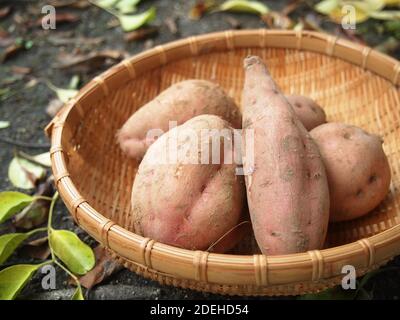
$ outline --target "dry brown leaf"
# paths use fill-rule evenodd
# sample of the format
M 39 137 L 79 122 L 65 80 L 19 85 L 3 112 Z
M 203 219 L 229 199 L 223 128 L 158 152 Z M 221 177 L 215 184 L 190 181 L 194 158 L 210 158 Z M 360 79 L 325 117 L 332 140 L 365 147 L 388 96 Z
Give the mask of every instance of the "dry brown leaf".
M 103 247 L 99 245 L 94 250 L 95 255 L 96 259 L 96 264 L 94 268 L 83 276 L 79 278 L 81 285 L 88 289 L 89 289 L 103 281 L 116 272 L 122 269 L 122 265 L 121 265 L 111 258 L 111 256 Z
M 261 16 L 261 17 L 263 21 L 269 28 L 274 29 L 283 29 L 285 30 L 289 29 L 293 26 L 293 22 L 289 17 L 284 15 L 279 12 L 273 11 L 271 11 L 267 13 Z
M 59 64 L 54 67 L 62 69 L 67 69 L 72 72 L 87 72 L 99 69 L 99 68 L 113 64 L 121 60 L 126 57 L 126 53 L 118 50 L 105 50 L 98 52 L 92 52 L 86 55 L 82 54 L 71 54 L 65 53 L 61 54 L 58 58 Z
M 189 18 L 193 20 L 198 20 L 202 18 L 205 14 L 215 6 L 215 2 L 212 0 L 200 0 L 192 7 L 189 13 Z
M 14 43 L 12 44 L 6 48 L 1 56 L 0 61 L 2 63 L 14 56 L 19 52 L 23 50 L 24 50 L 24 45 Z
M 38 259 L 43 260 L 47 259 L 51 253 L 48 243 L 48 237 L 46 236 L 34 240 L 27 243 L 22 249 L 22 254 L 26 255 L 34 259 Z
M 11 11 L 11 6 L 7 6 L 0 9 L 0 19 L 7 17 Z
M 77 15 L 70 13 L 66 12 L 62 12 L 60 13 L 56 13 L 56 16 L 55 21 L 57 25 L 60 24 L 70 23 L 74 23 L 80 20 L 80 19 Z M 37 26 L 42 26 L 42 19 L 44 18 L 40 18 L 36 23 Z
M 105 41 L 106 40 L 102 37 L 89 38 L 83 37 L 70 37 L 72 38 L 61 37 L 59 35 L 55 36 L 49 36 L 47 39 L 48 42 L 54 45 L 59 46 L 69 45 L 84 46 L 95 46 L 99 45 Z
M 50 202 L 46 200 L 38 200 L 33 202 L 16 215 L 13 220 L 14 225 L 20 228 L 27 229 L 31 229 L 42 224 L 47 221 L 48 214 Z M 53 177 L 49 177 L 45 182 L 40 183 L 35 194 L 37 196 L 47 196 L 49 197 L 53 195 L 54 191 L 53 181 Z
M 83 9 L 87 8 L 91 5 L 89 1 L 85 0 L 54 0 L 48 3 L 56 8 L 63 8 L 67 7 L 79 9 Z
M 158 27 L 144 27 L 131 32 L 125 34 L 124 36 L 124 40 L 128 42 L 142 40 L 149 38 L 157 34 L 158 32 Z
M 56 98 L 51 100 L 50 101 L 47 107 L 46 108 L 46 113 L 52 118 L 56 117 L 55 116 L 62 107 L 63 107 L 64 103 L 60 100 Z
M 302 3 L 304 1 L 300 0 L 292 0 L 287 4 L 286 4 L 284 8 L 281 11 L 282 14 L 286 16 L 287 16 L 297 9 Z
M 178 34 L 179 30 L 178 31 L 177 18 L 175 17 L 167 17 L 164 21 L 164 23 L 167 27 L 170 33 L 174 34 L 174 35 Z
M 31 73 L 32 69 L 28 67 L 24 67 L 15 65 L 13 66 L 11 66 L 11 71 L 16 74 L 22 75 L 26 75 L 30 73 Z

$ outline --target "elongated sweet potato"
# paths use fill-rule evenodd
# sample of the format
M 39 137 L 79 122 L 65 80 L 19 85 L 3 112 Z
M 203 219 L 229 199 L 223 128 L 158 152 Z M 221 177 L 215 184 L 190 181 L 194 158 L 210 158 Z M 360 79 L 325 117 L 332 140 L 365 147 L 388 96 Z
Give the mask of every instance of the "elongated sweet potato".
M 297 253 L 313 249 L 318 249 L 323 246 L 329 219 L 329 193 L 326 173 L 317 147 L 313 140 L 296 115 L 292 107 L 274 82 L 265 65 L 259 57 L 251 56 L 246 58 L 244 62 L 245 74 L 245 83 L 242 97 L 243 117 L 243 135 L 244 155 L 243 162 L 246 181 L 247 196 L 250 213 L 256 240 L 262 252 L 268 255 Z M 248 149 L 248 138 L 251 134 L 251 129 L 254 135 L 254 149 L 252 155 Z M 248 160 L 254 157 L 254 161 Z
M 318 126 L 326 123 L 326 115 L 324 111 L 315 101 L 308 97 L 300 95 L 287 95 L 286 97 L 289 103 L 290 103 L 299 119 L 307 130 L 309 131 Z
M 366 214 L 376 207 L 386 196 L 390 186 L 391 174 L 388 160 L 382 148 L 382 139 L 378 136 L 367 132 L 360 128 L 354 126 L 341 123 L 327 123 L 312 130 L 310 133 L 318 146 L 326 168 L 330 192 L 331 205 L 330 212 L 330 221 L 344 221 L 354 219 Z
M 135 232 L 163 243 L 189 249 L 205 250 L 232 228 L 238 224 L 244 203 L 245 191 L 243 176 L 236 175 L 236 168 L 234 154 L 237 150 L 232 141 L 232 129 L 228 123 L 217 116 L 209 115 L 200 115 L 169 131 L 156 140 L 149 148 L 140 164 L 132 189 L 132 210 Z M 225 251 L 235 244 L 233 240 L 228 243 L 222 241 L 218 245 L 218 251 Z M 221 157 L 216 157 L 219 152 Z
M 134 113 L 117 133 L 117 139 L 122 149 L 129 157 L 141 159 L 149 146 L 158 137 L 149 138 L 147 135 L 150 129 L 160 129 L 164 132 L 169 131 L 169 121 L 176 121 L 177 126 L 198 115 L 205 114 L 211 114 L 219 116 L 230 123 L 235 128 L 240 128 L 241 124 L 241 117 L 240 112 L 233 100 L 226 94 L 220 86 L 211 82 L 203 80 L 186 80 L 173 85 L 161 93 L 154 99 L 142 107 Z

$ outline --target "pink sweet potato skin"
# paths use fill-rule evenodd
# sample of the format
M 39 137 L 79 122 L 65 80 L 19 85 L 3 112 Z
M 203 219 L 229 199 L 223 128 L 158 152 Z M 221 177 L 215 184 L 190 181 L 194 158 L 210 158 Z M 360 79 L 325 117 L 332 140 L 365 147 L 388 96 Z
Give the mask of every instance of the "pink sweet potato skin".
M 318 126 L 326 123 L 326 115 L 324 111 L 315 101 L 308 97 L 300 95 L 287 95 L 286 97 L 288 101 L 291 105 L 297 116 L 307 130 L 309 131 Z
M 168 149 L 176 133 L 178 137 L 178 150 L 194 150 L 194 145 L 184 137 L 187 130 L 194 130 L 199 138 L 201 129 L 218 129 L 233 130 L 228 123 L 217 116 L 209 115 L 202 115 L 194 118 L 162 135 L 147 151 L 140 165 L 133 185 L 131 198 L 134 227 L 134 232 L 140 235 L 151 238 L 163 243 L 183 248 L 195 250 L 206 250 L 239 222 L 244 203 L 245 191 L 243 176 L 236 175 L 235 163 L 225 164 L 222 159 L 222 164 L 202 164 L 184 163 L 180 152 L 177 157 L 178 162 L 169 164 L 154 164 L 153 160 L 159 158 L 162 151 Z M 213 251 L 227 251 L 236 244 L 233 239 L 229 242 L 220 243 Z M 194 158 L 202 156 L 195 151 Z M 235 152 L 235 146 L 230 151 Z
M 241 124 L 241 114 L 233 99 L 226 95 L 222 88 L 218 85 L 205 80 L 187 80 L 175 84 L 165 90 L 155 98 L 139 109 L 131 116 L 117 133 L 117 140 L 121 148 L 127 156 L 132 158 L 141 159 L 149 146 L 153 141 L 146 141 L 146 134 L 151 129 L 160 129 L 164 132 L 169 131 L 169 121 L 176 121 L 177 125 L 181 125 L 188 120 L 198 115 L 205 114 L 211 114 L 219 116 L 230 123 L 235 128 L 240 128 Z
M 382 148 L 382 140 L 379 136 L 369 133 L 358 127 L 341 123 L 332 123 L 325 124 L 314 129 L 310 133 L 318 146 L 326 168 L 330 192 L 331 206 L 330 220 L 334 222 L 354 219 L 366 214 L 375 208 L 385 197 L 389 190 L 391 178 L 391 174 L 388 160 Z
M 242 97 L 243 119 L 244 168 L 246 181 L 247 197 L 253 228 L 258 245 L 263 253 L 269 255 L 289 254 L 322 248 L 326 235 L 329 217 L 329 193 L 326 173 L 317 147 L 307 131 L 297 117 L 292 107 L 284 96 L 271 77 L 267 68 L 259 57 L 251 56 L 246 58 L 244 62 L 245 74 L 245 82 Z M 254 163 L 249 162 L 250 155 L 246 147 L 246 138 L 249 134 L 250 129 L 254 130 Z

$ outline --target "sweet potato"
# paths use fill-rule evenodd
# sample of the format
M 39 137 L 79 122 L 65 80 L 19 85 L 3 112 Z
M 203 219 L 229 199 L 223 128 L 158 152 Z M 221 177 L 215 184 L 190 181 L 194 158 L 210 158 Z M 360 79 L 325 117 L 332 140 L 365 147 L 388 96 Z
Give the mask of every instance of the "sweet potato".
M 242 96 L 243 118 L 243 135 L 244 155 L 243 162 L 246 181 L 247 197 L 253 228 L 257 242 L 262 252 L 269 255 L 296 253 L 323 247 L 327 230 L 329 215 L 329 192 L 325 170 L 317 146 L 295 113 L 292 107 L 273 80 L 267 68 L 260 58 L 255 56 L 246 57 L 244 62 L 245 74 L 245 82 Z M 252 131 L 254 135 L 254 162 L 248 160 L 252 158 L 248 146 L 248 137 Z
M 376 135 L 368 133 L 360 128 L 354 126 L 341 123 L 327 123 L 312 130 L 310 133 L 319 148 L 326 168 L 330 192 L 331 206 L 330 221 L 343 221 L 357 218 L 369 212 L 377 206 L 384 198 L 387 195 L 390 184 L 391 176 L 389 164 L 388 160 L 382 148 L 382 139 Z
M 310 98 L 304 96 L 298 95 L 287 95 L 286 97 L 289 103 L 292 105 L 293 109 L 305 128 L 309 131 L 318 126 L 326 123 L 326 115 L 324 111 L 315 101 Z
M 219 116 L 230 123 L 235 128 L 240 128 L 241 124 L 241 117 L 240 112 L 232 99 L 226 95 L 222 88 L 216 84 L 203 80 L 186 80 L 173 85 L 138 110 L 131 116 L 117 133 L 117 140 L 120 146 L 127 156 L 132 158 L 141 159 L 149 146 L 158 136 L 147 138 L 147 133 L 152 129 L 160 129 L 164 132 L 169 130 L 169 121 L 176 121 L 177 125 L 181 125 L 188 120 L 198 115 L 205 114 L 211 114 Z
M 240 219 L 245 197 L 245 190 L 243 176 L 236 175 L 236 166 L 234 162 L 233 153 L 238 152 L 232 141 L 232 129 L 229 124 L 218 116 L 210 115 L 202 115 L 194 118 L 177 127 L 173 128 L 158 139 L 149 148 L 140 164 L 133 184 L 131 201 L 135 233 L 151 238 L 163 243 L 194 250 L 205 250 L 232 228 L 238 224 Z M 232 240 L 230 243 L 218 243 L 219 251 L 225 251 L 235 244 Z M 218 130 L 210 139 L 202 135 L 210 129 Z M 176 144 L 177 153 L 175 158 L 169 155 Z M 210 145 L 214 137 L 223 142 Z M 221 155 L 220 159 L 214 157 L 218 151 Z M 222 139 L 218 134 L 222 132 L 226 138 Z M 230 154 L 232 161 L 227 160 Z

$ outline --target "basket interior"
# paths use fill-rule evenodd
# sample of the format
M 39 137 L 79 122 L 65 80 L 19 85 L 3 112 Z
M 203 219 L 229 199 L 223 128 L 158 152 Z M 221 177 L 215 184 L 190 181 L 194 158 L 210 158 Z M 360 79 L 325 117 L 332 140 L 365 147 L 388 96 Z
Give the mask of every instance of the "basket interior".
M 254 48 L 211 53 L 195 57 L 191 57 L 170 63 L 145 73 L 126 83 L 121 83 L 120 87 L 98 103 L 90 105 L 83 105 L 85 116 L 81 125 L 73 130 L 73 138 L 64 142 L 69 155 L 68 168 L 72 180 L 83 197 L 99 212 L 132 232 L 133 227 L 130 211 L 130 194 L 138 163 L 125 157 L 116 143 L 115 134 L 132 113 L 173 83 L 190 78 L 206 79 L 219 83 L 239 105 L 244 75 L 242 65 L 243 58 L 249 54 L 259 55 L 267 62 L 272 74 L 282 89 L 287 94 L 297 93 L 309 96 L 317 101 L 324 109 L 330 121 L 339 121 L 359 126 L 368 131 L 379 134 L 383 137 L 385 151 L 389 158 L 392 172 L 392 180 L 390 192 L 381 205 L 368 215 L 353 221 L 331 224 L 329 228 L 326 247 L 331 247 L 354 241 L 380 232 L 398 224 L 400 211 L 399 176 L 399 162 L 395 160 L 400 157 L 400 113 L 398 109 L 400 98 L 398 89 L 385 79 L 373 73 L 339 59 L 317 53 L 287 49 L 264 48 L 260 49 Z

